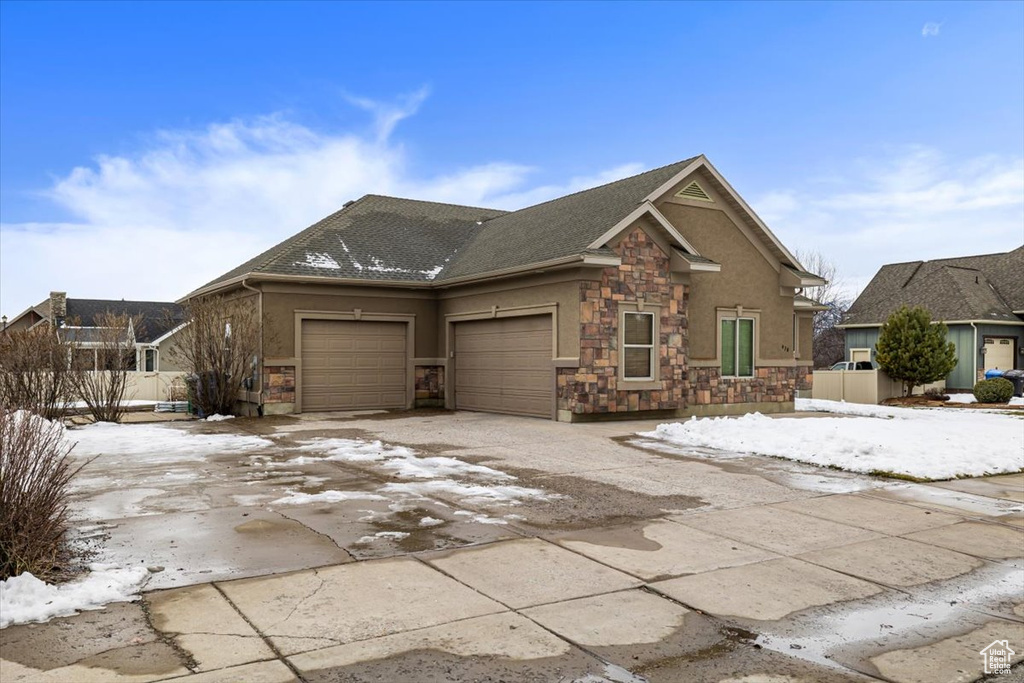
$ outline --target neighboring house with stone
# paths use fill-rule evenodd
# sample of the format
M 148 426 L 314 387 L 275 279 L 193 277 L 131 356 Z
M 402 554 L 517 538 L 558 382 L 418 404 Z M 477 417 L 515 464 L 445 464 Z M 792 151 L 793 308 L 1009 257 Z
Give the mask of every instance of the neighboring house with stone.
M 799 296 L 801 289 L 824 282 L 804 269 L 704 156 L 700 156 L 517 211 L 507 211 L 367 195 L 184 297 L 213 295 L 250 296 L 263 322 L 263 390 L 258 399 L 267 413 L 435 406 L 572 420 L 617 416 L 672 416 L 793 410 L 795 393 L 811 387 L 813 302 Z
M 7 322 L 5 330 L 12 331 L 29 329 L 43 325 L 55 326 L 63 338 L 74 341 L 83 357 L 93 351 L 93 368 L 97 362 L 95 351 L 100 345 L 99 317 L 106 313 L 127 315 L 135 322 L 125 332 L 126 338 L 136 349 L 136 369 L 141 372 L 179 371 L 169 353 L 176 342 L 175 335 L 184 323 L 183 309 L 177 303 L 68 298 L 66 292 L 53 291 L 48 298 L 22 312 Z
M 946 379 L 946 390 L 970 391 L 989 368 L 1005 370 L 1024 368 L 1024 245 L 1009 252 L 884 265 L 850 308 L 840 327 L 845 330 L 847 360 L 874 360 L 879 332 L 889 315 L 903 305 L 924 307 L 930 311 L 933 320 L 945 322 L 948 329 L 947 338 L 956 345 L 957 366 Z

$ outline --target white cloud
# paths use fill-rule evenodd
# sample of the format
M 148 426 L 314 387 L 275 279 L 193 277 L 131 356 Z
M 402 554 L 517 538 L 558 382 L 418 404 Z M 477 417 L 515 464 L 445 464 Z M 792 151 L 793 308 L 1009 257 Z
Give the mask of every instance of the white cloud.
M 941 24 L 934 22 L 926 22 L 923 26 L 921 32 L 922 37 L 926 38 L 931 37 L 938 36 L 940 32 Z
M 950 159 L 931 147 L 911 146 L 852 163 L 846 174 L 823 184 L 810 179 L 790 188 L 776 189 L 754 198 L 752 205 L 787 245 L 818 251 L 835 262 L 851 293 L 860 292 L 882 264 L 1005 251 L 1024 243 L 1024 159 L 985 155 L 969 159 Z
M 499 208 L 516 208 L 613 179 L 640 168 L 632 163 L 589 178 L 575 178 L 567 184 L 528 188 L 527 181 L 538 170 L 518 163 L 490 162 L 431 177 L 412 177 L 403 147 L 390 139 L 397 123 L 414 114 L 428 94 L 424 88 L 391 105 L 351 96 L 348 100 L 374 114 L 373 134 L 321 132 L 299 124 L 282 114 L 211 124 L 202 129 L 159 131 L 136 154 L 101 157 L 59 179 L 44 194 L 75 217 L 69 222 L 5 224 L 0 229 L 0 310 L 10 316 L 43 299 L 52 290 L 64 290 L 77 297 L 174 300 L 367 192 Z

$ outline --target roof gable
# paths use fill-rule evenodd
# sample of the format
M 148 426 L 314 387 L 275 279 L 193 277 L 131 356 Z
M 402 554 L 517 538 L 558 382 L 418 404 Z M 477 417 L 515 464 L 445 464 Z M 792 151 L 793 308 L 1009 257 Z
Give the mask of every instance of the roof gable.
M 1019 311 L 1024 310 L 1024 279 L 1020 275 L 1024 270 L 1024 246 L 1005 253 L 893 264 L 882 267 L 850 308 L 843 325 L 865 325 L 882 324 L 891 313 L 903 305 L 926 307 L 936 320 L 1020 322 Z
M 643 203 L 647 194 L 693 162 L 693 158 L 505 214 L 484 223 L 479 232 L 454 261 L 450 269 L 443 273 L 440 280 L 449 280 L 581 254 L 605 245 L 593 243 Z

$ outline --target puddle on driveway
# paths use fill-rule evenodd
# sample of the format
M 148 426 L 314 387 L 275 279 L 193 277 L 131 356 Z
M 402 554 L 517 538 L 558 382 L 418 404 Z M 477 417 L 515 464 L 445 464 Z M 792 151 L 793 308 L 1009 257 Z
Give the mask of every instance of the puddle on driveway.
M 891 499 L 967 516 L 1000 518 L 1004 516 L 1024 513 L 1024 504 L 1004 499 L 993 498 L 922 484 L 910 483 L 890 484 L 881 490 L 866 494 Z
M 726 471 L 747 474 L 754 473 L 769 481 L 795 489 L 825 493 L 850 493 L 864 491 L 890 485 L 885 480 L 860 474 L 825 468 L 777 458 L 696 447 L 680 446 L 659 440 L 639 437 L 624 437 L 620 442 L 633 447 L 678 459 L 714 464 Z
M 846 665 L 859 669 L 861 664 L 877 654 L 898 649 L 919 647 L 977 627 L 986 622 L 1001 618 L 1014 619 L 1013 605 L 1024 600 L 1020 590 L 1024 583 L 1024 567 L 1019 563 L 1011 567 L 988 565 L 962 577 L 917 587 L 907 594 L 888 591 L 872 598 L 810 611 L 758 629 L 760 633 L 755 642 L 764 648 L 822 665 L 834 667 Z

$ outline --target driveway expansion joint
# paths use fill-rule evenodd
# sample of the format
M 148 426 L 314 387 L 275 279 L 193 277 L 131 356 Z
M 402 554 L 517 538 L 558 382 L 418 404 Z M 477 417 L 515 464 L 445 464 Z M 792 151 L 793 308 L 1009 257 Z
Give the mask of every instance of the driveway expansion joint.
M 232 608 L 263 641 L 266 646 L 273 652 L 277 660 L 281 661 L 291 672 L 300 683 L 308 683 L 308 680 L 302 674 L 282 653 L 269 636 L 260 629 L 231 599 L 216 581 L 210 584 Z

